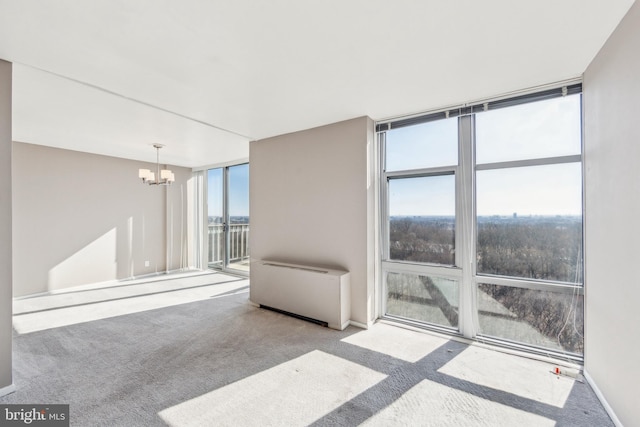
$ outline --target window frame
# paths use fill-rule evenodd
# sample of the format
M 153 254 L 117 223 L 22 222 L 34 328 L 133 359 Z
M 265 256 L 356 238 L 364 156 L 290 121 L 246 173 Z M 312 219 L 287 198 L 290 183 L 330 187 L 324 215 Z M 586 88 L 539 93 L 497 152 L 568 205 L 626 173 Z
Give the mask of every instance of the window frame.
M 518 94 L 463 106 L 449 108 L 421 115 L 376 122 L 376 132 L 378 137 L 380 177 L 380 277 L 378 282 L 380 299 L 379 306 L 381 317 L 388 317 L 393 320 L 463 336 L 468 338 L 540 353 L 558 355 L 578 361 L 583 360 L 583 355 L 547 349 L 537 349 L 533 346 L 481 333 L 478 318 L 477 294 L 479 284 L 486 284 L 578 295 L 584 298 L 584 160 L 584 139 L 582 133 L 582 83 L 576 80 L 541 90 L 535 89 Z M 487 274 L 477 272 L 477 251 L 478 225 L 476 191 L 476 173 L 481 171 L 568 163 L 579 163 L 581 167 L 581 230 L 582 234 L 580 267 L 582 271 L 582 282 L 578 283 Z M 504 161 L 475 165 L 475 159 L 475 117 L 476 113 L 575 94 L 580 95 L 580 154 Z M 454 174 L 456 178 L 455 245 L 455 266 L 394 260 L 390 260 L 389 180 L 394 179 L 439 175 Z M 386 287 L 387 273 L 405 273 L 454 279 L 459 281 L 460 311 L 459 330 L 452 331 L 439 325 L 414 321 L 410 319 L 398 319 L 394 316 L 386 316 Z M 386 146 L 386 132 L 399 127 L 413 125 L 429 121 L 447 119 L 458 116 L 458 164 L 454 165 L 387 172 L 385 168 Z
M 378 143 L 380 152 L 381 182 L 380 188 L 381 248 L 381 270 L 379 310 L 382 316 L 393 320 L 418 326 L 425 325 L 431 329 L 462 336 L 470 326 L 463 324 L 463 316 L 459 316 L 457 329 L 438 324 L 426 322 L 416 322 L 412 319 L 408 319 L 392 315 L 387 315 L 386 298 L 388 291 L 386 287 L 388 273 L 409 274 L 455 280 L 458 284 L 458 308 L 468 304 L 468 293 L 462 285 L 463 278 L 463 269 L 459 266 L 466 261 L 460 249 L 465 244 L 463 234 L 459 231 L 464 225 L 460 215 L 462 195 L 460 191 L 462 178 L 460 171 L 461 158 L 466 157 L 464 153 L 466 142 L 460 137 L 461 121 L 458 119 L 458 163 L 454 165 L 438 166 L 405 170 L 386 171 L 386 130 L 378 133 Z M 455 231 L 454 245 L 455 249 L 455 265 L 451 265 L 395 260 L 390 259 L 390 227 L 389 182 L 393 179 L 414 178 L 428 176 L 445 176 L 453 174 L 455 181 L 455 211 L 454 215 Z M 446 115 L 437 114 L 430 117 L 428 121 L 453 118 Z

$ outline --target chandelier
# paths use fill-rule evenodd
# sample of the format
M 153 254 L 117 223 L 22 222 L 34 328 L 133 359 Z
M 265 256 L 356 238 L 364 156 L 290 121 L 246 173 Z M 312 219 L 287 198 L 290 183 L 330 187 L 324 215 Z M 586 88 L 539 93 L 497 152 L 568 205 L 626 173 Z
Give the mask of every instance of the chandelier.
M 151 185 L 168 185 L 172 184 L 175 180 L 174 174 L 171 170 L 165 169 L 160 170 L 159 155 L 159 150 L 165 145 L 159 144 L 153 144 L 157 151 L 157 157 L 156 172 L 155 173 L 148 169 L 139 169 L 139 178 L 141 178 L 143 183 Z

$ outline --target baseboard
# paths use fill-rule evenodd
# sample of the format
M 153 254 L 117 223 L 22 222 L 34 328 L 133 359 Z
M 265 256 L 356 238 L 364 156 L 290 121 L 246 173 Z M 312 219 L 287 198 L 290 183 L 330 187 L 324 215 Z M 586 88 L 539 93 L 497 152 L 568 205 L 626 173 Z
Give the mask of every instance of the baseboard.
M 583 375 L 587 382 L 591 387 L 599 400 L 614 423 L 618 427 L 624 427 L 622 423 L 618 418 L 601 391 L 593 379 L 589 374 L 586 368 L 583 372 Z
M 137 276 L 132 276 L 125 278 L 76 285 L 54 290 L 25 295 L 14 297 L 13 300 L 20 300 L 40 297 L 44 296 L 62 294 L 79 290 L 92 290 L 99 287 L 117 286 L 124 284 L 132 284 L 158 282 L 168 280 L 172 280 L 178 278 L 173 276 L 182 273 L 187 277 L 192 277 L 202 275 L 213 274 L 211 270 L 204 270 L 183 268 L 179 269 L 164 271 L 150 273 Z
M 362 323 L 351 320 L 349 322 L 350 325 L 363 329 L 369 329 L 369 325 L 367 324 Z
M 0 397 L 7 395 L 11 393 L 15 392 L 16 388 L 14 384 L 11 384 L 11 385 L 1 388 L 0 389 Z

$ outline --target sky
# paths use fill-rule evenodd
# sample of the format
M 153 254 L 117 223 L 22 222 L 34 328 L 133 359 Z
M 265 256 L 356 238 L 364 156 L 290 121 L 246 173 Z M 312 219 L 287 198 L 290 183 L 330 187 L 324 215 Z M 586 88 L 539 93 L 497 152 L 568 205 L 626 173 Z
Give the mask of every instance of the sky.
M 249 216 L 249 164 L 244 164 L 229 167 L 229 214 L 231 217 L 236 216 Z M 222 192 L 223 184 L 223 168 L 208 170 L 208 216 L 223 216 Z
M 581 154 L 581 127 L 580 94 L 563 97 L 480 113 L 476 114 L 476 163 L 480 164 Z M 476 176 L 476 190 L 477 212 L 478 216 L 501 215 L 580 215 L 582 210 L 582 179 L 580 163 L 563 164 L 477 171 Z M 387 132 L 387 170 L 392 171 L 457 165 L 457 117 L 401 128 Z M 455 195 L 454 176 L 450 175 L 391 180 L 389 190 L 389 215 L 453 215 L 455 210 Z

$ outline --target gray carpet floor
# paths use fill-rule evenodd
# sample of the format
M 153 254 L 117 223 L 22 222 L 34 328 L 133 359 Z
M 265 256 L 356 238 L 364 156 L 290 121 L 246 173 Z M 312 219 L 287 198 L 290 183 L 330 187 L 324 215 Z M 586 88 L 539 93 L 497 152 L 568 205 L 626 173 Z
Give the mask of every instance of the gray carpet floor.
M 0 399 L 0 403 L 70 403 L 71 425 L 77 426 L 332 425 L 508 426 L 512 425 L 587 426 L 614 426 L 588 384 L 553 375 L 546 364 L 380 323 L 367 331 L 353 327 L 339 332 L 248 304 L 248 281 L 219 275 L 211 288 L 198 284 L 198 292 L 211 291 L 204 299 L 25 333 L 14 332 L 14 381 L 17 391 Z M 64 316 L 64 305 L 45 309 L 50 316 Z M 174 293 L 181 282 L 188 289 L 189 279 L 180 279 L 170 292 Z M 233 288 L 217 291 L 233 282 Z M 133 298 L 146 298 L 139 291 Z M 96 299 L 87 305 L 102 304 Z

